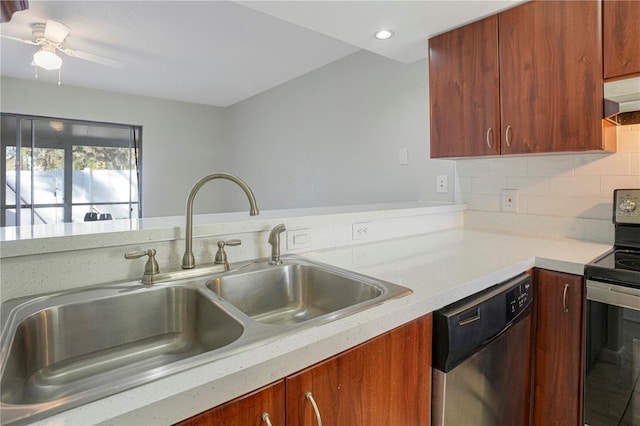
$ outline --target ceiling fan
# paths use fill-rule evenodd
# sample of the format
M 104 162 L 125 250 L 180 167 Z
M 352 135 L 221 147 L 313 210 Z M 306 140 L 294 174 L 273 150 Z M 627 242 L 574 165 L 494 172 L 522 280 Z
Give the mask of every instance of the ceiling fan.
M 3 34 L 0 34 L 0 37 L 20 42 L 26 44 L 40 46 L 40 48 L 33 56 L 33 61 L 32 65 L 48 70 L 59 70 L 62 65 L 62 58 L 56 54 L 58 51 L 63 53 L 68 56 L 86 60 L 99 64 L 115 68 L 122 68 L 122 63 L 113 59 L 73 49 L 63 47 L 67 37 L 72 30 L 63 24 L 53 20 L 47 20 L 46 24 L 42 23 L 31 24 L 34 40 L 23 39 Z M 36 69 L 36 78 L 37 76 L 37 67 Z

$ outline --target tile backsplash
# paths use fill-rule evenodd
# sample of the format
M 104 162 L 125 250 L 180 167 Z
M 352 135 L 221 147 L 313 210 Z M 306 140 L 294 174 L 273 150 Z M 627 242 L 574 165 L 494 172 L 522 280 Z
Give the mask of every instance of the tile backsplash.
M 640 125 L 618 127 L 618 151 L 613 154 L 570 154 L 523 157 L 510 157 L 483 159 L 465 159 L 456 161 L 456 197 L 458 201 L 466 203 L 469 210 L 492 212 L 504 211 L 502 204 L 502 189 L 518 189 L 518 214 L 522 214 L 600 219 L 610 219 L 612 194 L 615 188 L 640 188 Z

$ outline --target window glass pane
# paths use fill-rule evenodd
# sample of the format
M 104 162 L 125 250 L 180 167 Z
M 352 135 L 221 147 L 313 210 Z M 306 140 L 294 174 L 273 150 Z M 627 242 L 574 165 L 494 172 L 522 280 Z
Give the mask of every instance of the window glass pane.
M 31 193 L 31 171 L 32 167 L 31 146 L 32 137 L 31 136 L 31 120 L 20 120 L 21 142 L 20 157 L 18 165 L 20 170 L 19 198 L 21 204 L 31 204 L 32 200 Z M 30 218 L 27 222 L 21 222 L 21 224 L 31 224 Z
M 6 171 L 5 175 L 6 181 L 5 201 L 6 205 L 10 205 L 14 206 L 16 197 L 16 146 L 5 146 L 5 163 Z
M 17 226 L 16 219 L 16 209 L 6 209 L 6 226 Z M 21 220 L 20 225 L 31 225 L 31 209 L 23 207 L 21 210 Z
M 15 220 L 16 210 L 14 209 L 7 209 L 6 212 L 6 221 L 5 226 L 15 226 L 17 225 Z
M 131 204 L 132 211 L 130 216 L 129 205 L 128 203 L 125 204 L 115 204 L 91 206 L 83 205 L 74 205 L 72 211 L 72 222 L 83 222 L 87 213 L 96 213 L 96 219 L 99 219 L 101 214 L 105 217 L 104 215 L 111 215 L 111 219 L 127 219 L 137 217 L 137 203 Z
M 33 158 L 33 202 L 35 204 L 58 204 L 64 202 L 63 194 L 64 188 L 64 151 L 59 149 L 35 148 Z
M 81 170 L 73 170 L 72 180 L 73 184 L 73 188 L 72 197 L 74 204 L 83 203 L 106 202 L 128 202 L 131 196 L 132 201 L 137 201 L 137 182 L 130 182 L 130 170 L 112 169 L 98 169 L 86 168 Z M 117 150 L 110 147 L 109 150 Z
M 64 126 L 61 121 L 41 120 L 33 120 L 34 132 L 34 143 L 31 152 L 31 167 L 33 182 L 33 204 L 55 204 L 64 203 L 64 179 L 65 157 L 64 150 L 66 137 L 63 132 Z
M 61 207 L 48 207 L 44 208 L 36 207 L 34 211 L 34 224 L 39 224 L 60 223 L 64 222 L 64 209 Z M 22 224 L 28 224 L 31 219 L 24 219 L 24 215 Z

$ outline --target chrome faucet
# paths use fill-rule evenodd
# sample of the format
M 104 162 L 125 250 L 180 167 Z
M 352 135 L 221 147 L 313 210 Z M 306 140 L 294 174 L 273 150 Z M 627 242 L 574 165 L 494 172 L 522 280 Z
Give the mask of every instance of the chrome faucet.
M 259 211 L 254 194 L 247 184 L 241 179 L 236 176 L 226 173 L 216 173 L 204 177 L 197 182 L 192 189 L 187 199 L 186 209 L 185 250 L 182 262 L 182 269 L 191 269 L 195 268 L 195 258 L 192 249 L 193 225 L 193 205 L 195 197 L 200 188 L 206 183 L 212 180 L 219 179 L 224 179 L 229 180 L 237 184 L 244 191 L 248 198 L 250 205 L 250 210 L 249 214 L 252 216 L 258 215 Z
M 272 246 L 272 250 L 271 261 L 269 261 L 269 265 L 279 265 L 283 263 L 280 259 L 280 234 L 286 230 L 284 223 L 277 225 L 271 230 L 268 241 Z

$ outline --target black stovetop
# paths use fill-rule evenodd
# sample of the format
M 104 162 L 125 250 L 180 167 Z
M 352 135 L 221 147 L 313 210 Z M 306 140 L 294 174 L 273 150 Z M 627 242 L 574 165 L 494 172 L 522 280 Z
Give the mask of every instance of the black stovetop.
M 598 281 L 625 286 L 640 288 L 640 189 L 619 189 L 614 191 L 613 204 L 613 221 L 615 228 L 615 244 L 611 251 L 602 256 L 585 266 L 585 278 L 589 280 Z
M 640 288 L 640 250 L 633 250 L 616 248 L 614 247 L 611 251 L 585 266 L 585 278 L 589 280 L 597 281 L 626 286 Z

